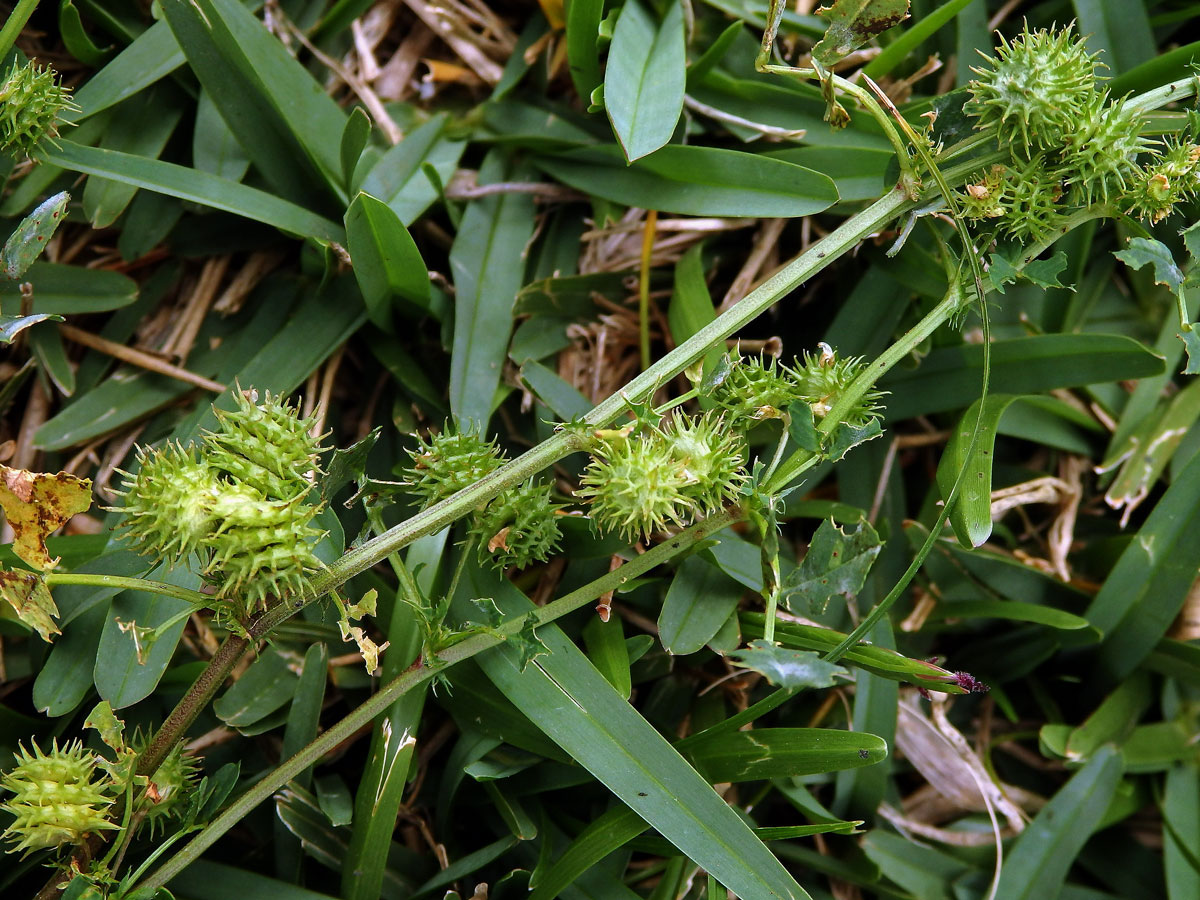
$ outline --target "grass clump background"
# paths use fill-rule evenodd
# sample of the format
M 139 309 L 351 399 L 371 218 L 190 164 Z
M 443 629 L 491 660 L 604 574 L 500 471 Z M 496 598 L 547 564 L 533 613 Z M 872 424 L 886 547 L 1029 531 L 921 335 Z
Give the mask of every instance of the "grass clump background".
M 0 280 L 0 538 L 0 896 L 19 898 L 501 898 L 854 898 L 1107 900 L 1200 897 L 1200 592 L 1200 352 L 1195 255 L 1200 253 L 1200 127 L 1189 2 L 776 2 L 545 0 L 541 3 L 179 0 L 42 4 L 20 0 L 0 26 L 0 157 L 4 279 Z

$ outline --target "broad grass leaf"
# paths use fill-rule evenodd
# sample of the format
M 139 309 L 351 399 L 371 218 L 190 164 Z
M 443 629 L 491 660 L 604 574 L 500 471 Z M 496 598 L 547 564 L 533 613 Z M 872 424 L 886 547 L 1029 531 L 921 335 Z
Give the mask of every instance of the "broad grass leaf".
M 598 47 L 599 29 L 604 7 L 603 0 L 573 0 L 565 7 L 565 25 L 568 68 L 579 97 L 586 102 L 601 83 L 601 72 Z
M 345 238 L 341 227 L 319 215 L 268 192 L 217 177 L 208 173 L 163 161 L 148 159 L 114 151 L 82 146 L 67 140 L 60 140 L 60 147 L 45 149 L 42 153 L 47 162 L 70 170 L 108 178 L 232 213 L 279 228 L 284 231 L 326 242 L 344 242 Z
M 430 288 L 428 272 L 416 244 L 397 215 L 387 204 L 361 191 L 352 202 L 345 216 L 348 247 L 354 266 L 354 273 L 372 323 L 390 330 L 392 317 L 391 302 L 393 297 L 399 297 L 426 309 L 430 301 Z
M 186 624 L 188 612 L 195 608 L 190 602 L 144 591 L 125 591 L 113 597 L 94 661 L 93 675 L 97 693 L 115 709 L 128 707 L 146 698 L 154 691 L 174 656 L 176 647 Z M 161 566 L 149 573 L 148 578 L 195 590 L 200 587 L 200 577 L 184 569 L 169 570 Z
M 347 117 L 314 78 L 248 10 L 232 0 L 168 0 L 162 4 L 163 13 L 196 74 L 257 169 L 280 194 L 298 203 L 312 197 L 314 184 L 344 201 L 339 143 Z
M 1130 337 L 1112 334 L 1047 334 L 997 341 L 992 344 L 990 389 L 999 393 L 1032 394 L 1050 390 L 1152 376 L 1163 372 L 1163 359 Z M 893 422 L 919 415 L 965 408 L 979 396 L 982 371 L 982 346 L 965 344 L 933 350 L 914 371 L 895 372 L 881 381 L 881 387 L 891 392 L 886 401 L 885 416 Z
M 968 408 L 953 431 L 938 466 L 937 480 L 943 499 L 949 496 L 954 484 L 962 475 L 960 494 L 949 514 L 950 522 L 961 545 L 969 548 L 978 547 L 987 541 L 992 532 L 991 500 L 993 455 L 998 424 L 1005 411 L 1018 396 L 992 393 L 987 396 L 981 414 L 978 400 Z
M 1107 0 L 1072 0 L 1077 20 L 1077 32 L 1086 37 L 1089 50 L 1101 53 L 1100 63 L 1114 75 L 1120 75 L 1155 57 L 1155 40 L 1145 6 L 1137 3 L 1114 3 Z
M 450 378 L 450 406 L 460 426 L 484 429 L 491 414 L 512 327 L 513 306 L 523 282 L 526 247 L 533 233 L 533 198 L 523 194 L 502 194 L 479 198 L 468 205 L 449 257 L 456 290 L 454 331 Z M 492 151 L 485 160 L 478 175 L 481 184 L 504 180 L 529 180 L 525 165 L 510 165 L 502 151 Z
M 1195 455 L 1176 477 L 1159 500 L 1136 535 L 1121 554 L 1105 582 L 1085 613 L 1086 618 L 1105 636 L 1096 664 L 1103 683 L 1113 684 L 1127 677 L 1152 651 L 1164 635 L 1181 608 L 1200 568 L 1200 542 L 1194 538 L 1200 528 L 1200 455 Z
M 33 285 L 33 297 L 32 312 L 39 314 L 61 315 L 94 313 L 115 310 L 132 304 L 137 297 L 138 287 L 136 282 L 119 272 L 93 269 L 63 264 L 38 261 L 29 266 L 23 279 Z M 0 299 L 5 309 L 19 308 L 20 286 L 12 282 L 0 282 Z
M 735 610 L 744 591 L 743 587 L 717 567 L 700 556 L 690 556 L 678 567 L 669 587 L 658 618 L 659 636 L 664 647 L 673 655 L 685 655 L 699 651 L 714 637 Z
M 807 899 L 808 895 L 734 812 L 642 716 L 626 703 L 558 628 L 548 624 L 538 631 L 551 652 L 520 674 L 516 653 L 502 645 L 477 657 L 490 679 L 528 716 L 621 799 L 687 855 L 745 900 Z M 455 603 L 459 611 L 468 596 L 492 596 L 509 617 L 531 609 L 529 601 L 512 586 L 492 573 L 468 566 Z
M 873 765 L 886 759 L 888 752 L 886 741 L 876 735 L 848 730 L 816 728 L 757 728 L 751 731 L 734 731 L 700 736 L 687 744 L 685 751 L 687 757 L 705 777 L 714 783 L 733 783 L 763 779 L 800 777 Z
M 299 683 L 297 660 L 292 653 L 284 654 L 272 648 L 260 655 L 245 672 L 213 705 L 213 712 L 230 727 L 250 726 L 291 701 Z
M 187 61 L 166 21 L 158 21 L 146 30 L 76 91 L 73 98 L 80 112 L 69 112 L 64 116 L 68 121 L 79 122 L 137 94 L 183 65 Z
M 441 112 L 411 131 L 397 144 L 368 166 L 365 160 L 355 173 L 361 179 L 356 188 L 382 200 L 390 206 L 405 226 L 409 226 L 420 217 L 440 195 L 424 169 L 425 164 L 431 166 L 443 184 L 450 179 L 466 146 L 465 142 L 450 139 L 443 134 L 449 117 Z
M 1058 896 L 1072 864 L 1111 802 L 1121 778 L 1122 766 L 1120 752 L 1110 746 L 1105 746 L 1055 794 L 1018 838 L 1007 854 L 995 896 L 1007 900 L 1036 900 Z
M 117 108 L 99 146 L 105 150 L 117 151 L 149 159 L 157 159 L 164 150 L 182 115 L 178 91 L 167 83 L 148 89 L 121 103 Z M 94 228 L 104 228 L 113 224 L 125 211 L 139 189 L 129 183 L 92 176 L 86 182 L 81 199 L 84 212 Z

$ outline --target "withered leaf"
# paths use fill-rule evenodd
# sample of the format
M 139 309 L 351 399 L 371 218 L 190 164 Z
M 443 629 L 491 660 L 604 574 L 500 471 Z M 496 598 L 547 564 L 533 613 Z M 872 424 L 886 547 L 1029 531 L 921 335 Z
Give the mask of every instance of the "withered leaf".
M 91 481 L 65 473 L 36 473 L 0 465 L 0 505 L 15 535 L 13 549 L 17 556 L 32 567 L 45 571 L 53 568 L 59 561 L 50 557 L 45 544 L 46 537 L 66 523 L 72 516 L 85 511 L 91 506 Z
M 812 58 L 823 66 L 830 67 L 875 36 L 889 29 L 908 17 L 909 0 L 835 0 L 830 5 L 817 9 L 817 14 L 829 20 L 829 25 L 825 35 L 812 51 Z
M 0 570 L 0 596 L 12 606 L 20 620 L 37 631 L 47 643 L 52 640 L 52 635 L 60 632 L 53 618 L 58 615 L 58 611 L 48 588 L 41 577 L 35 573 Z

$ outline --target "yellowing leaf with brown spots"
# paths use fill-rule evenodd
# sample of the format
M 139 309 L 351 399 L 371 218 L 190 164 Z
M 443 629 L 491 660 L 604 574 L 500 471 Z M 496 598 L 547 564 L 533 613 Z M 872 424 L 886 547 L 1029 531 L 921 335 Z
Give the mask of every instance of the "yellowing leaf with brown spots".
M 47 587 L 40 576 L 34 573 L 15 571 L 0 571 L 0 596 L 12 606 L 21 621 L 38 631 L 44 640 L 51 641 L 51 635 L 60 633 L 53 618 L 59 613 Z
M 85 511 L 91 506 L 91 481 L 63 473 L 35 473 L 0 465 L 0 505 L 15 535 L 13 549 L 17 556 L 32 567 L 45 571 L 53 568 L 59 561 L 50 557 L 45 544 L 46 537 L 66 523 L 72 516 Z
M 896 25 L 909 16 L 909 0 L 834 0 L 829 6 L 818 8 L 815 12 L 829 20 L 829 25 L 825 35 L 812 50 L 813 59 L 822 65 L 830 67 L 874 37 Z

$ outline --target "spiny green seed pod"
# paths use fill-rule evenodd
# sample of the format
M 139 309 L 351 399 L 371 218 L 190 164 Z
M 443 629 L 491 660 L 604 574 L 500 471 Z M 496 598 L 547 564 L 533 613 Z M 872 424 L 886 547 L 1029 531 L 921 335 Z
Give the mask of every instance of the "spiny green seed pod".
M 1195 198 L 1200 191 L 1200 145 L 1180 138 L 1169 138 L 1160 156 L 1136 172 L 1131 178 L 1130 188 L 1124 200 L 1129 206 L 1128 211 L 1155 224 L 1170 215 L 1178 204 Z
M 1024 31 L 1010 42 L 1003 38 L 995 53 L 991 69 L 974 68 L 980 79 L 971 81 L 968 87 L 972 97 L 965 110 L 979 118 L 979 127 L 998 126 L 999 137 L 1026 158 L 1060 145 L 1096 94 L 1096 76 L 1097 54 L 1089 54 L 1083 39 L 1069 27 L 1056 31 Z
M 1004 217 L 1007 211 L 1006 200 L 1007 175 L 1008 169 L 1003 165 L 997 164 L 984 171 L 976 174 L 957 196 L 964 217 L 974 222 L 982 220 Z
M 472 484 L 501 466 L 504 461 L 495 442 L 485 442 L 476 431 L 461 431 L 448 425 L 440 433 L 431 435 L 427 441 L 417 436 L 418 448 L 408 451 L 414 463 L 411 467 L 403 470 L 408 486 L 422 501 L 422 507 L 426 508 Z
M 1097 200 L 1106 203 L 1125 192 L 1137 168 L 1137 155 L 1153 147 L 1153 142 L 1139 134 L 1141 121 L 1139 112 L 1123 101 L 1108 105 L 1106 94 L 1098 95 L 1079 118 L 1076 130 L 1067 136 L 1063 152 L 1063 174 L 1069 189 L 1069 198 L 1074 205 L 1090 205 Z
M 686 481 L 681 493 L 691 502 L 698 513 L 706 516 L 722 508 L 738 495 L 748 476 L 743 469 L 745 459 L 742 438 L 728 429 L 723 418 L 710 413 L 695 419 L 677 412 L 663 425 L 662 432 L 673 457 L 684 473 Z
M 523 568 L 535 561 L 544 561 L 557 549 L 561 533 L 558 523 L 558 512 L 563 506 L 551 500 L 552 486 L 548 483 L 531 480 L 504 492 L 491 501 L 485 509 L 476 515 L 471 531 L 479 540 L 479 559 L 501 569 L 513 567 Z
M 1061 207 L 1062 189 L 1061 175 L 1048 170 L 1041 156 L 1037 156 L 1018 170 L 1007 170 L 1004 191 L 1006 211 L 998 230 L 1021 243 L 1049 239 L 1067 216 Z
M 144 803 L 138 807 L 145 815 L 145 821 L 152 837 L 160 825 L 164 828 L 170 820 L 182 818 L 186 811 L 197 781 L 199 767 L 193 757 L 183 752 L 183 744 L 178 744 L 149 779 Z M 135 750 L 142 751 L 146 743 L 134 741 Z
M 0 86 L 0 152 L 29 157 L 42 141 L 57 145 L 59 117 L 67 110 L 75 108 L 70 99 L 70 92 L 59 84 L 52 69 L 38 67 L 32 60 L 20 66 L 15 60 Z
M 283 597 L 301 591 L 311 575 L 323 566 L 313 553 L 313 546 L 324 534 L 309 523 L 319 510 L 296 499 L 291 501 L 269 500 L 250 485 L 226 485 L 213 504 L 212 511 L 218 528 L 204 542 L 212 557 L 202 574 L 217 587 L 218 598 L 234 602 L 246 614 L 267 606 L 271 598 Z
M 55 741 L 50 752 L 45 755 L 35 743 L 32 754 L 22 747 L 16 755 L 17 766 L 0 777 L 0 786 L 15 795 L 0 807 L 15 817 L 15 821 L 3 833 L 14 845 L 12 852 L 51 849 L 80 842 L 88 835 L 102 830 L 117 829 L 117 825 L 107 821 L 105 810 L 114 801 L 106 796 L 103 782 L 92 781 L 97 759 L 77 741 L 60 750 Z
M 792 373 L 803 399 L 810 404 L 815 418 L 821 420 L 827 415 L 845 391 L 866 366 L 860 358 L 838 358 L 829 345 L 823 345 L 822 353 L 804 352 L 803 360 L 797 359 Z M 877 418 L 882 407 L 878 401 L 884 394 L 876 390 L 868 390 L 843 417 L 841 421 L 854 426 L 864 425 L 872 419 Z
M 140 448 L 138 452 L 139 469 L 136 476 L 126 475 L 123 527 L 136 552 L 161 560 L 177 562 L 198 549 L 215 525 L 212 505 L 222 486 L 212 468 L 197 459 L 192 449 L 169 443 L 160 449 Z
M 722 362 L 722 368 L 728 371 L 713 388 L 710 399 L 729 412 L 734 420 L 746 419 L 759 420 L 782 417 L 790 404 L 800 397 L 794 383 L 773 357 L 760 356 L 744 358 L 728 354 Z
M 696 502 L 689 494 L 691 480 L 660 431 L 651 430 L 624 437 L 614 437 L 600 442 L 581 479 L 581 485 L 575 494 L 590 502 L 592 518 L 603 532 L 617 531 L 630 542 L 640 536 L 646 538 L 670 524 L 681 525 L 688 523 L 696 512 Z
M 258 403 L 256 392 L 234 391 L 238 409 L 233 411 L 214 410 L 221 426 L 219 431 L 205 433 L 206 458 L 214 467 L 224 472 L 235 481 L 253 486 L 269 498 L 288 501 L 304 496 L 312 488 L 311 473 L 317 472 L 317 457 L 321 450 L 318 439 L 311 435 L 316 417 L 300 418 L 297 410 L 278 397 L 267 392 L 263 403 Z

